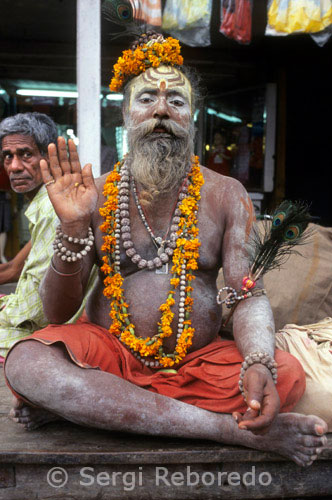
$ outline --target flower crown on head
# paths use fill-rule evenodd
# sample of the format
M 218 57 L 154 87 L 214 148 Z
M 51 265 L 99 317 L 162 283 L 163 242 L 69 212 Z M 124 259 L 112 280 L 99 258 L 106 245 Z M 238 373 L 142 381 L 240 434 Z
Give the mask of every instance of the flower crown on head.
M 120 91 L 123 87 L 130 75 L 138 75 L 144 72 L 151 67 L 158 67 L 162 64 L 179 65 L 183 65 L 183 58 L 180 54 L 181 47 L 178 40 L 171 37 L 165 38 L 160 34 L 154 32 L 151 36 L 147 35 L 142 35 L 139 40 L 133 44 L 132 48 L 124 51 L 113 68 L 114 75 L 109 86 L 110 90 L 114 92 Z

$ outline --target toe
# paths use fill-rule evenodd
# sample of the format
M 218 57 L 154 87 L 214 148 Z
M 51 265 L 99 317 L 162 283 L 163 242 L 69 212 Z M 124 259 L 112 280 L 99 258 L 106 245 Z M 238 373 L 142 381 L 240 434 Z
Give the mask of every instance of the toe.
M 328 428 L 325 422 L 321 423 L 323 424 L 318 424 L 318 422 L 315 426 L 315 431 L 317 435 L 324 435 L 328 430 Z
M 301 466 L 304 467 L 311 465 L 313 462 L 313 460 L 310 455 L 305 454 L 300 452 L 298 452 L 292 457 L 296 464 Z
M 25 425 L 31 422 L 31 418 L 27 416 L 22 416 L 18 418 L 19 422 L 20 423 Z
M 302 445 L 309 448 L 316 447 L 322 447 L 326 445 L 327 441 L 327 440 L 326 436 L 319 437 L 307 435 L 303 435 L 300 440 Z
M 299 425 L 299 430 L 304 434 L 320 436 L 324 435 L 328 430 L 328 427 L 325 421 L 318 417 L 313 415 L 309 415 L 307 416 L 302 416 L 302 417 L 299 422 L 300 426 Z
M 21 411 L 21 415 L 25 417 L 29 416 L 31 413 L 31 408 L 27 406 L 23 406 L 25 407 L 22 407 Z

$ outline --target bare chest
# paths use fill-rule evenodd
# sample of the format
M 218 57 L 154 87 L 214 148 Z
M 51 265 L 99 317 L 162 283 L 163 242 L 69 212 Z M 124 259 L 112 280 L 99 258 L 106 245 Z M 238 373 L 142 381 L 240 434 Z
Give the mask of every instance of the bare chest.
M 135 202 L 134 198 L 131 194 L 129 202 L 129 213 L 126 238 L 130 238 L 134 245 L 135 254 L 139 256 L 146 261 L 152 261 L 161 255 L 161 246 L 166 247 L 176 226 L 174 220 L 174 211 L 176 207 L 176 198 L 165 199 L 148 209 L 140 210 Z M 204 196 L 200 201 L 197 217 L 198 237 L 200 243 L 198 264 L 201 270 L 210 271 L 221 266 L 221 252 L 223 228 L 223 219 Z M 137 262 L 132 262 L 131 252 L 126 251 L 126 242 L 120 237 L 120 254 L 121 269 L 124 275 L 131 274 L 137 270 Z M 96 249 L 98 257 L 101 264 L 103 254 L 100 249 L 103 241 L 103 234 L 100 230 L 100 226 L 104 220 L 99 214 L 94 221 L 94 229 L 96 241 Z M 169 266 L 172 260 L 170 255 Z

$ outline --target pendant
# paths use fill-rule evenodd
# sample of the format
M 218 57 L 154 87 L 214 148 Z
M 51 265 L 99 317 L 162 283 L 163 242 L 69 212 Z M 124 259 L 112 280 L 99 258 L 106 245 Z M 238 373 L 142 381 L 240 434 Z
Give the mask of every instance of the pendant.
M 161 268 L 156 268 L 155 273 L 158 274 L 168 274 L 168 263 L 164 263 Z

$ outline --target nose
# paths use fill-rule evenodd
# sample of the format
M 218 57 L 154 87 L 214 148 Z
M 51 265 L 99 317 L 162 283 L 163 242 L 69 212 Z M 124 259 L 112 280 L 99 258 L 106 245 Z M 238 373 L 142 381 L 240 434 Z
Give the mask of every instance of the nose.
M 11 171 L 15 172 L 24 170 L 23 164 L 21 158 L 20 158 L 15 154 L 14 153 L 10 166 Z
M 162 96 L 160 96 L 157 101 L 154 111 L 153 116 L 155 118 L 162 119 L 169 118 L 170 116 L 167 102 L 166 97 Z

